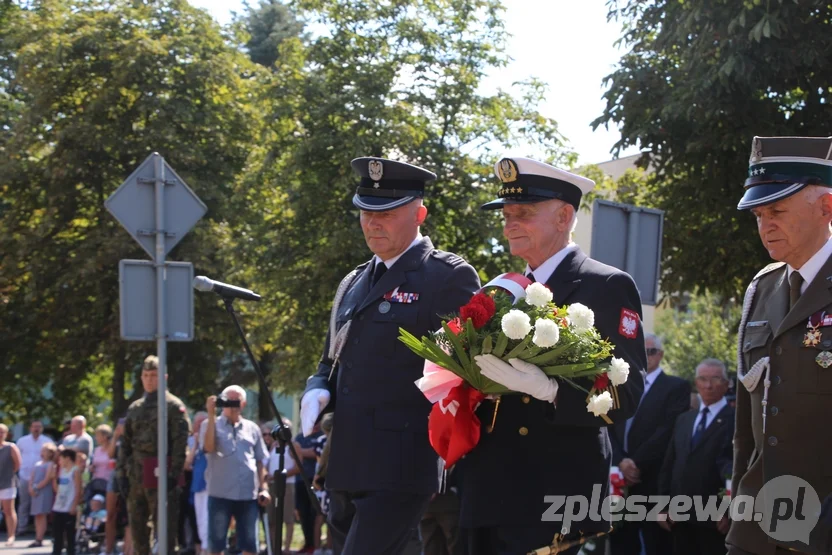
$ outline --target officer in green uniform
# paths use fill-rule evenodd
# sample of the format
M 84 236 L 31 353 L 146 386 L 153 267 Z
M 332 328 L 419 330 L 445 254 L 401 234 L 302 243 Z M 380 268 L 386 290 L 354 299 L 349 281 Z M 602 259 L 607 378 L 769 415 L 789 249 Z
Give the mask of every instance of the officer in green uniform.
M 774 262 L 757 273 L 746 292 L 739 332 L 738 375 L 732 495 L 756 498 L 755 510 L 765 507 L 762 521 L 735 517 L 726 540 L 730 555 L 775 555 L 791 553 L 832 553 L 828 509 L 821 518 L 821 526 L 807 522 L 811 535 L 790 533 L 808 518 L 818 519 L 818 502 L 827 499 L 832 491 L 832 436 L 827 431 L 832 393 L 832 187 L 832 137 L 754 137 L 744 195 L 737 208 L 753 212 L 762 242 Z M 813 492 L 795 487 L 786 495 L 780 490 L 764 489 L 781 477 L 808 482 Z M 776 518 L 772 518 L 774 501 L 780 500 Z M 789 503 L 793 503 L 794 512 L 781 511 Z
M 127 413 L 117 469 L 117 476 L 123 494 L 127 496 L 128 513 L 136 555 L 149 555 L 151 547 L 149 517 L 157 521 L 157 490 L 154 485 L 158 471 L 154 472 L 157 463 L 158 381 L 158 357 L 150 355 L 146 358 L 143 365 L 141 377 L 145 395 L 131 404 Z M 190 424 L 185 405 L 179 398 L 166 391 L 168 426 L 168 529 L 168 553 L 173 555 L 178 521 L 179 478 L 183 471 L 190 428 Z

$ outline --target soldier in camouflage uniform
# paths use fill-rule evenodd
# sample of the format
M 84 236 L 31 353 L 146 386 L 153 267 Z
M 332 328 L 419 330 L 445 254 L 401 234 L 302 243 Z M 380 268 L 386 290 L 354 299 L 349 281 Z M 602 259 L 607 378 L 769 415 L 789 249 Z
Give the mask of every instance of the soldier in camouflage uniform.
M 145 395 L 130 405 L 126 418 L 121 448 L 118 459 L 117 475 L 123 494 L 127 496 L 129 518 L 136 555 L 150 555 L 150 526 L 148 521 L 152 514 L 153 522 L 157 522 L 157 490 L 145 487 L 143 483 L 143 469 L 145 458 L 157 458 L 158 384 L 158 358 L 149 355 L 144 362 L 141 377 Z M 168 505 L 168 553 L 173 555 L 178 521 L 179 478 L 182 473 L 186 455 L 187 441 L 190 431 L 190 423 L 184 403 L 174 395 L 166 392 L 168 423 Z

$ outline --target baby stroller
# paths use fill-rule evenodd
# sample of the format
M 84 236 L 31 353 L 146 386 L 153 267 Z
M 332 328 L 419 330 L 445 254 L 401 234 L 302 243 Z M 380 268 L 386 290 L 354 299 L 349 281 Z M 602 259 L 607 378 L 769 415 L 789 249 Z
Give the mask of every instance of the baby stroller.
M 105 537 L 106 505 L 107 481 L 102 479 L 95 479 L 90 481 L 84 489 L 82 500 L 83 504 L 83 510 L 78 511 L 78 518 L 76 524 L 76 549 L 78 554 L 97 554 L 101 552 Z

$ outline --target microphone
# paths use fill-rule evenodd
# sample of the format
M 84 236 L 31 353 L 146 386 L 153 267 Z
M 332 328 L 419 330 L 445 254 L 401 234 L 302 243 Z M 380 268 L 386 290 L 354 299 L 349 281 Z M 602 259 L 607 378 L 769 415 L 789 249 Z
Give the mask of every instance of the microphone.
M 205 276 L 196 276 L 193 281 L 193 286 L 197 291 L 209 292 L 213 291 L 223 297 L 230 298 L 238 298 L 244 300 L 255 301 L 259 301 L 263 298 L 251 290 L 235 286 L 212 280 Z

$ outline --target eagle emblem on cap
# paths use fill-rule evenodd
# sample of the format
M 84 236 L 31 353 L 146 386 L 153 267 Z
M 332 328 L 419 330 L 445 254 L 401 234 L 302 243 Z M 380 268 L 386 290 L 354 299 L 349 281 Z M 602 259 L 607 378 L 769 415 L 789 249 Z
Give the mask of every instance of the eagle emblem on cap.
M 372 180 L 377 182 L 381 180 L 383 175 L 383 165 L 381 161 L 375 160 L 370 160 L 368 166 L 369 176 Z
M 762 145 L 760 140 L 758 137 L 754 137 L 752 144 L 752 149 L 749 161 L 750 163 L 759 162 L 762 158 Z
M 516 164 L 513 160 L 505 158 L 501 160 L 498 165 L 498 176 L 503 183 L 506 183 L 516 181 L 518 177 L 518 169 Z

